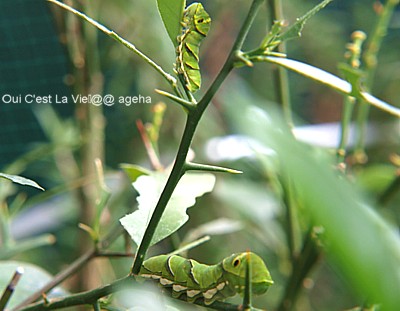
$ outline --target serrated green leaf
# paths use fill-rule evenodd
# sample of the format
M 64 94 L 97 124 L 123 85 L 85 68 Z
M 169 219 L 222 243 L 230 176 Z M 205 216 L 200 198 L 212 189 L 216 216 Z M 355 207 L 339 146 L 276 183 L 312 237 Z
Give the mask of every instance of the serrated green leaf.
M 301 32 L 304 26 L 308 20 L 327 5 L 334 0 L 324 0 L 309 11 L 304 15 L 296 20 L 296 22 L 286 31 L 279 36 L 278 37 L 281 41 L 285 41 L 296 38 L 301 36 Z
M 120 163 L 120 168 L 124 170 L 124 171 L 128 176 L 131 181 L 131 182 L 135 182 L 138 177 L 144 175 L 150 175 L 151 173 L 151 171 L 147 169 L 137 165 L 132 164 L 128 164 L 122 163 L 121 165 Z
M 18 184 L 25 185 L 29 186 L 34 187 L 43 191 L 45 191 L 45 189 L 39 185 L 34 181 L 21 176 L 16 175 L 12 175 L 3 173 L 0 173 L 0 177 L 7 179 L 13 182 Z
M 180 228 L 189 219 L 186 213 L 186 209 L 194 205 L 196 197 L 199 197 L 208 192 L 213 190 L 215 182 L 215 176 L 209 173 L 201 174 L 184 174 L 179 182 L 166 208 L 152 240 L 151 245 L 156 243 L 167 237 Z M 139 245 L 143 237 L 146 228 L 159 198 L 167 180 L 168 174 L 164 172 L 154 172 L 150 175 L 146 176 L 140 176 L 133 184 L 134 188 L 138 191 L 139 195 L 137 198 L 138 204 L 138 210 L 120 219 L 120 222 L 136 244 Z
M 7 309 L 13 308 L 32 294 L 41 288 L 54 278 L 51 275 L 41 268 L 32 264 L 23 262 L 13 261 L 4 261 L 0 263 L 0 293 L 6 288 L 17 268 L 23 268 L 24 272 L 13 293 L 10 300 L 7 305 Z M 60 287 L 56 287 L 46 296 L 50 298 L 64 296 L 68 295 L 68 292 L 64 290 Z
M 181 23 L 180 25 L 182 19 L 183 11 L 186 5 L 186 0 L 157 0 L 158 10 L 168 34 L 172 42 L 175 47 L 178 45 L 177 38 L 180 33 Z

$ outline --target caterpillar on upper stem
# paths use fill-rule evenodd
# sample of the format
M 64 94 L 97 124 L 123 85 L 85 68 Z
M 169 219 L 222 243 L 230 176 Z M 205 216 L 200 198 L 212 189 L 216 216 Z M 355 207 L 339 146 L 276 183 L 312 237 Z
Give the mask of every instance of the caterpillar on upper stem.
M 259 295 L 265 293 L 273 283 L 270 273 L 263 260 L 256 254 L 249 252 L 237 253 L 226 258 L 219 263 L 214 265 L 201 264 L 194 260 L 181 257 L 177 255 L 161 255 L 153 257 L 144 261 L 140 270 L 139 276 L 146 279 L 158 280 L 162 286 L 172 288 L 172 297 L 178 298 L 184 294 L 188 302 L 194 302 L 196 299 L 203 298 L 206 305 L 209 305 L 216 301 L 220 301 L 237 294 L 242 294 L 245 286 L 246 271 L 247 261 L 251 266 L 252 276 L 251 274 L 252 294 Z
M 175 68 L 176 73 L 183 78 L 185 88 L 192 93 L 196 92 L 201 87 L 201 77 L 199 65 L 199 47 L 201 42 L 207 35 L 210 29 L 211 19 L 201 3 L 193 3 L 185 9 L 183 16 L 182 23 L 181 21 L 182 29 L 181 34 L 177 37 L 178 45 L 176 51 L 177 54 Z

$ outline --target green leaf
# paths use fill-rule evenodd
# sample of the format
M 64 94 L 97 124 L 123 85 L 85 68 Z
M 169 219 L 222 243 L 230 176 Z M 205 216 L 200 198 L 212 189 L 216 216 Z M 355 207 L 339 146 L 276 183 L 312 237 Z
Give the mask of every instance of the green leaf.
M 358 183 L 366 190 L 371 193 L 377 194 L 381 194 L 390 184 L 396 176 L 397 167 L 386 164 L 376 164 L 374 165 L 370 165 L 355 173 L 356 178 Z
M 4 261 L 0 263 L 0 294 L 5 289 L 17 268 L 23 267 L 24 272 L 7 306 L 7 309 L 13 308 L 35 292 L 40 289 L 54 277 L 47 272 L 39 267 L 29 263 L 13 261 Z M 60 287 L 57 287 L 51 291 L 46 295 L 50 298 L 68 295 L 68 293 Z
M 284 58 L 267 56 L 259 58 L 260 61 L 266 61 L 277 64 L 298 73 L 315 81 L 322 83 L 343 94 L 352 96 L 352 85 L 348 82 L 334 75 L 316 67 L 295 60 Z M 379 99 L 364 91 L 360 91 L 358 95 L 361 99 L 381 110 L 385 111 L 395 116 L 400 117 L 400 109 L 396 107 L 392 106 L 385 102 Z M 252 61 L 256 61 L 253 58 Z
M 301 36 L 301 32 L 306 22 L 314 15 L 319 11 L 322 9 L 331 2 L 334 0 L 324 0 L 309 11 L 303 16 L 297 19 L 295 23 L 291 26 L 290 25 L 289 29 L 282 34 L 277 37 L 282 41 L 284 41 L 296 38 Z
M 13 182 L 18 184 L 25 185 L 29 186 L 34 187 L 43 191 L 45 191 L 45 189 L 39 185 L 34 181 L 17 175 L 13 175 L 2 173 L 0 173 L 0 177 L 7 179 Z
M 182 18 L 184 9 L 186 5 L 186 0 L 157 0 L 158 10 L 168 34 L 172 42 L 175 47 L 178 45 L 177 38 L 180 33 L 181 23 Z
M 324 242 L 326 254 L 341 270 L 348 281 L 361 293 L 371 301 L 381 303 L 382 310 L 396 310 L 400 303 L 400 298 L 398 291 L 400 284 L 400 241 L 397 229 L 392 226 L 374 210 L 357 190 L 358 189 L 332 169 L 332 164 L 327 160 L 328 155 L 323 156 L 321 152 L 316 156 L 304 145 L 296 141 L 288 128 L 284 124 L 283 118 L 269 108 L 268 114 L 255 107 L 241 113 L 242 118 L 246 116 L 247 124 L 253 124 L 242 129 L 251 137 L 256 138 L 266 146 L 274 149 L 285 173 L 293 183 L 298 195 L 296 199 L 302 205 L 314 224 L 324 226 Z
M 194 205 L 196 197 L 202 196 L 204 194 L 212 191 L 215 183 L 215 176 L 207 173 L 201 174 L 197 174 L 193 173 L 184 175 L 179 182 L 166 208 L 151 242 L 152 245 L 167 237 L 180 228 L 189 218 L 186 213 L 186 209 Z M 169 175 L 165 172 L 154 172 L 147 176 L 141 175 L 133 184 L 134 188 L 138 191 L 139 195 L 137 199 L 139 204 L 138 210 L 120 219 L 120 222 L 130 235 L 135 243 L 139 246 L 146 228 Z
M 135 182 L 138 177 L 144 175 L 150 175 L 151 173 L 151 171 L 147 169 L 137 165 L 132 164 L 128 164 L 122 163 L 121 165 L 120 163 L 120 168 L 122 168 L 128 176 L 130 178 L 131 182 Z

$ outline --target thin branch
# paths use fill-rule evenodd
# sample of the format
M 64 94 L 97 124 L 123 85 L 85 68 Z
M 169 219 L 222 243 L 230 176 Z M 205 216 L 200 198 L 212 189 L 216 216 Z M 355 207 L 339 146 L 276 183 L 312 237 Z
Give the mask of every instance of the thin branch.
M 304 280 L 317 263 L 320 256 L 320 251 L 317 245 L 315 236 L 317 228 L 310 228 L 312 229 L 308 232 L 304 242 L 302 251 L 299 255 L 295 260 L 293 264 L 293 271 L 288 281 L 286 286 L 284 295 L 278 308 L 276 309 L 279 311 L 287 311 L 292 310 L 298 296 L 298 295 L 302 288 Z
M 266 56 L 258 56 L 250 59 L 255 62 L 262 61 L 273 63 L 286 68 L 313 80 L 322 83 L 339 92 L 346 95 L 352 95 L 352 87 L 350 83 L 334 75 L 316 67 L 292 59 Z M 400 109 L 385 102 L 364 91 L 360 91 L 358 95 L 361 99 L 381 110 L 400 118 Z
M 51 310 L 68 307 L 81 305 L 86 304 L 90 304 L 94 305 L 99 299 L 115 292 L 121 289 L 126 287 L 130 283 L 135 281 L 131 276 L 127 276 L 112 283 L 93 290 L 76 294 L 71 295 L 67 297 L 49 299 L 48 301 L 44 302 L 39 302 L 28 306 L 19 310 L 24 311 L 32 311 Z
M 107 248 L 122 232 L 122 227 L 118 226 L 107 235 L 103 240 L 98 243 L 98 248 L 94 248 L 88 251 L 81 256 L 77 259 L 64 270 L 59 273 L 48 283 L 30 296 L 23 301 L 13 309 L 14 311 L 19 310 L 25 306 L 41 298 L 43 293 L 45 293 L 49 291 L 58 285 L 71 276 L 79 270 L 93 258 L 97 255 L 97 250 Z
M 154 148 L 149 138 L 144 125 L 142 121 L 140 119 L 136 121 L 136 125 L 140 134 L 143 143 L 147 152 L 147 154 L 150 160 L 150 162 L 153 168 L 158 171 L 163 169 L 163 165 L 162 165 Z
M 197 126 L 205 110 L 208 106 L 211 100 L 221 85 L 232 69 L 235 61 L 236 55 L 240 50 L 242 46 L 259 8 L 264 0 L 253 0 L 252 4 L 246 19 L 239 33 L 236 41 L 222 69 L 196 108 L 189 112 L 184 131 L 173 168 L 166 184 L 159 199 L 139 247 L 131 271 L 132 274 L 138 274 L 158 224 L 169 200 L 175 188 L 184 172 L 184 167 L 189 148 L 191 144 Z
M 155 91 L 159 94 L 168 98 L 172 100 L 180 105 L 185 109 L 189 110 L 189 111 L 194 109 L 195 108 L 195 104 L 186 100 L 182 98 L 161 90 L 156 89 Z
M 198 114 L 202 114 L 209 104 L 211 100 L 219 88 L 230 72 L 233 68 L 239 54 L 241 54 L 241 50 L 248 33 L 253 23 L 259 9 L 264 0 L 254 0 L 250 8 L 247 16 L 235 42 L 227 59 L 223 67 L 214 81 L 203 97 L 198 104 L 198 110 L 196 111 Z
M 363 57 L 365 65 L 365 71 L 366 81 L 364 86 L 368 92 L 372 90 L 373 83 L 375 78 L 376 69 L 378 64 L 378 56 L 385 36 L 386 36 L 390 21 L 396 7 L 400 2 L 399 0 L 387 0 L 378 19 L 374 30 L 368 41 Z M 368 120 L 369 112 L 369 106 L 362 103 L 359 108 L 356 119 L 356 125 L 359 130 L 356 139 L 356 145 L 354 153 L 357 158 L 360 155 L 364 155 L 364 147 L 366 131 L 366 124 Z M 364 100 L 368 101 L 365 97 Z
M 0 298 L 0 310 L 4 310 L 10 299 L 20 279 L 24 272 L 24 270 L 22 267 L 18 267 L 15 272 L 9 283 L 5 289 L 1 297 Z
M 294 127 L 290 98 L 290 90 L 288 77 L 286 69 L 279 67 L 273 69 L 273 74 L 277 92 L 278 102 L 281 104 L 286 121 L 291 128 Z M 270 21 L 282 21 L 283 19 L 282 0 L 270 0 L 266 2 L 269 7 L 270 15 Z M 286 44 L 287 43 L 283 42 L 277 46 L 277 50 L 279 53 L 286 54 Z
M 47 0 L 47 1 L 57 5 L 62 8 L 78 16 L 91 24 L 107 35 L 111 37 L 115 40 L 121 43 L 140 57 L 145 61 L 164 77 L 168 82 L 170 84 L 174 87 L 176 86 L 176 79 L 172 76 L 166 72 L 157 64 L 147 56 L 139 50 L 137 49 L 135 45 L 126 40 L 113 31 L 84 14 L 71 7 L 56 0 Z

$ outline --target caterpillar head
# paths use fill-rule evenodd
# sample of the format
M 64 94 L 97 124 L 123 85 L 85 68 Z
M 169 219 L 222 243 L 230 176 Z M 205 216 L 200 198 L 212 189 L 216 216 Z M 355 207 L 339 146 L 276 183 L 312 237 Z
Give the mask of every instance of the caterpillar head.
M 223 260 L 222 264 L 223 268 L 226 272 L 226 279 L 231 287 L 239 294 L 243 292 L 245 283 L 247 262 L 249 262 L 251 269 L 251 274 L 252 292 L 256 295 L 260 295 L 264 293 L 268 290 L 269 286 L 273 284 L 273 281 L 270 275 L 269 271 L 264 262 L 259 256 L 253 253 L 249 252 L 243 253 L 237 253 L 230 256 Z
M 204 36 L 206 36 L 209 31 L 211 22 L 211 19 L 209 15 L 205 10 L 202 4 L 200 3 L 192 3 L 186 10 L 186 16 L 192 18 L 193 18 L 193 22 L 196 29 L 196 30 Z

